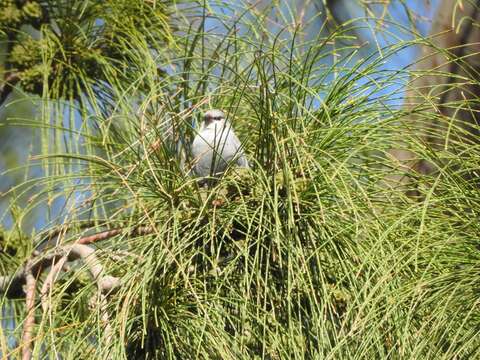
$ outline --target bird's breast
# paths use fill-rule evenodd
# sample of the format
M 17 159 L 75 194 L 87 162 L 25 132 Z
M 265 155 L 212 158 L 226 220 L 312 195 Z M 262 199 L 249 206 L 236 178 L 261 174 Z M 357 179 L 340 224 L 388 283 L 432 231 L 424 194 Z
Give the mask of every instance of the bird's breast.
M 218 129 L 212 130 L 214 129 L 205 129 L 198 134 L 195 138 L 193 144 L 193 148 L 194 152 L 196 147 L 201 148 L 207 147 L 211 149 L 217 148 L 224 145 L 228 143 L 229 135 L 229 131 L 225 130 L 220 132 Z

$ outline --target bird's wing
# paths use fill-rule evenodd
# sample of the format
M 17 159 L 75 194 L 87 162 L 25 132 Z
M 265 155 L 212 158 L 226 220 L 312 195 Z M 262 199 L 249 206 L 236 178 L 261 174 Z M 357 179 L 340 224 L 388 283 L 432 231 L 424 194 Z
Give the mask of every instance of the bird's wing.
M 247 158 L 244 153 L 242 147 L 241 143 L 237 136 L 233 133 L 232 135 L 234 144 L 235 144 L 235 156 L 236 160 L 235 162 L 237 166 L 244 168 L 249 168 L 249 164 Z
M 248 161 L 246 157 L 243 153 L 237 158 L 236 164 L 240 167 L 244 168 L 248 168 L 250 167 Z

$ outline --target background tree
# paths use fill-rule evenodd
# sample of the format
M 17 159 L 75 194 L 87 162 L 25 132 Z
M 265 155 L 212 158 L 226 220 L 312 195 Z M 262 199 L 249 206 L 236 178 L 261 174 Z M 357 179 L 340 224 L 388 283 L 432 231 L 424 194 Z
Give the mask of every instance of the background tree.
M 437 157 L 447 163 L 450 161 L 448 153 L 454 151 L 460 155 L 462 165 L 454 161 L 449 165 L 463 172 L 470 181 L 477 182 L 478 174 L 467 165 L 469 157 L 475 153 L 469 150 L 476 147 L 478 142 L 479 108 L 478 99 L 480 92 L 478 81 L 479 77 L 479 46 L 476 40 L 479 36 L 478 24 L 480 19 L 479 4 L 473 1 L 442 0 L 438 6 L 428 42 L 422 45 L 409 88 L 405 106 L 414 113 L 407 118 L 405 125 L 406 131 L 421 134 L 419 140 L 431 146 Z M 407 149 L 396 149 L 391 152 L 401 163 L 412 169 L 413 177 L 417 172 L 428 174 L 436 171 L 436 164 L 422 158 L 422 154 L 416 154 Z M 426 110 L 435 115 L 434 120 L 430 117 L 423 119 L 421 113 Z M 410 176 L 397 179 L 403 183 L 409 182 Z M 414 115 L 419 110 L 420 116 Z

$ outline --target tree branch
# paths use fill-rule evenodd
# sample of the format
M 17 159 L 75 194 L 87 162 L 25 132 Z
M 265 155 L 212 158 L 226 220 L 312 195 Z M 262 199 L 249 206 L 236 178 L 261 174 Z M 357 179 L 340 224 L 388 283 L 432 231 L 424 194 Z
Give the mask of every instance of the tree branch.
M 26 286 L 26 307 L 27 315 L 25 320 L 23 329 L 21 342 L 22 352 L 22 360 L 30 360 L 32 356 L 32 351 L 31 347 L 33 335 L 33 328 L 35 324 L 35 304 L 36 284 L 37 280 L 32 269 L 33 267 L 31 261 L 28 261 L 25 268 Z
M 125 228 L 116 229 L 108 230 L 91 235 L 80 238 L 76 243 L 85 245 L 90 244 L 111 238 L 124 232 L 125 232 Z M 129 234 L 129 236 L 138 236 L 147 235 L 153 233 L 154 229 L 150 226 L 141 226 L 133 229 Z
M 40 293 L 40 297 L 44 313 L 47 312 L 50 307 L 49 298 L 48 299 L 49 292 L 57 278 L 59 273 L 62 269 L 67 261 L 68 260 L 66 256 L 63 256 L 58 262 L 52 261 L 52 265 L 50 270 L 44 282 Z
M 125 232 L 126 228 L 121 228 L 104 231 L 79 238 L 73 245 L 69 245 L 57 246 L 49 253 L 41 255 L 35 251 L 31 259 L 33 273 L 40 274 L 47 268 L 51 266 L 65 256 L 67 256 L 69 261 L 73 261 L 83 257 L 81 254 L 85 251 L 74 247 L 74 245 L 86 245 L 96 243 L 108 239 Z M 23 287 L 26 283 L 26 278 L 25 274 L 26 264 L 21 270 L 11 275 L 0 276 L 0 293 L 5 293 L 7 297 L 12 298 L 20 297 L 24 295 Z M 141 226 L 131 230 L 128 234 L 130 236 L 138 236 L 147 235 L 153 233 L 154 228 L 150 226 Z M 103 285 L 108 290 L 108 278 L 107 283 Z M 93 270 L 98 269 L 98 267 L 94 267 Z
M 97 286 L 100 302 L 101 318 L 105 325 L 105 331 L 107 344 L 111 341 L 113 334 L 108 315 L 106 294 L 120 286 L 121 282 L 119 278 L 104 274 L 104 268 L 95 255 L 95 250 L 87 245 L 108 239 L 126 231 L 122 228 L 103 231 L 95 234 L 79 238 L 75 243 L 55 247 L 50 253 L 41 255 L 39 251 L 35 250 L 25 264 L 22 270 L 12 275 L 0 276 L 0 292 L 10 295 L 21 296 L 25 284 L 25 300 L 27 313 L 24 324 L 21 343 L 22 360 L 30 360 L 32 355 L 33 329 L 35 325 L 35 304 L 37 280 L 45 269 L 50 267 L 50 271 L 46 278 L 41 290 L 42 307 L 44 312 L 50 308 L 47 295 L 61 270 L 67 261 L 83 260 Z M 154 227 L 137 227 L 129 232 L 129 236 L 147 235 L 154 231 Z
M 111 340 L 111 327 L 109 323 L 108 313 L 106 313 L 106 294 L 116 288 L 120 285 L 120 279 L 109 275 L 103 275 L 104 269 L 97 257 L 95 255 L 95 250 L 87 245 L 79 244 L 75 244 L 60 247 L 51 260 L 51 269 L 43 286 L 41 292 L 42 307 L 45 312 L 51 307 L 46 299 L 46 295 L 53 284 L 59 271 L 61 270 L 66 261 L 72 261 L 80 259 L 84 262 L 97 285 L 101 301 L 101 305 L 102 319 L 105 323 L 107 334 L 107 340 Z M 26 284 L 26 305 L 27 315 L 24 324 L 21 343 L 22 353 L 22 360 L 30 360 L 32 357 L 32 351 L 31 346 L 33 335 L 33 328 L 35 324 L 35 299 L 37 278 L 44 269 L 44 267 L 40 267 L 31 259 L 26 262 L 24 273 Z M 45 260 L 40 263 L 45 264 Z
M 73 244 L 69 249 L 68 260 L 73 261 L 79 259 L 83 260 L 83 261 L 88 268 L 93 278 L 96 282 L 99 290 L 102 294 L 106 294 L 120 285 L 120 280 L 115 277 L 107 275 L 101 275 L 104 271 L 103 267 L 98 259 L 95 255 L 95 250 L 87 245 L 77 244 Z

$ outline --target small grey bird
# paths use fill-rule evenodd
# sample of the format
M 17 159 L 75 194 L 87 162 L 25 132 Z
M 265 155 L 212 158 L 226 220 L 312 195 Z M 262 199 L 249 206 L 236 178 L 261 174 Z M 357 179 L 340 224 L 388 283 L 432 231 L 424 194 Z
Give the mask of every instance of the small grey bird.
M 240 167 L 248 168 L 249 166 L 247 159 L 241 148 L 241 144 L 238 138 L 235 134 L 231 125 L 225 118 L 224 113 L 220 110 L 210 110 L 205 113 L 204 118 L 198 133 L 194 139 L 192 146 L 192 152 L 194 164 L 193 170 L 196 176 L 203 177 L 219 175 L 225 171 L 230 164 L 235 164 Z

